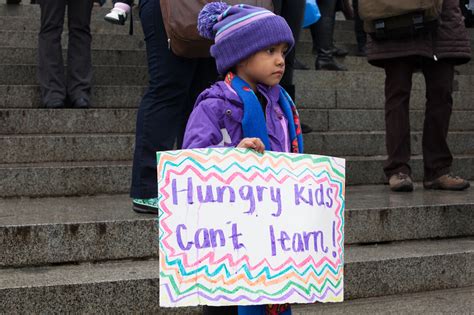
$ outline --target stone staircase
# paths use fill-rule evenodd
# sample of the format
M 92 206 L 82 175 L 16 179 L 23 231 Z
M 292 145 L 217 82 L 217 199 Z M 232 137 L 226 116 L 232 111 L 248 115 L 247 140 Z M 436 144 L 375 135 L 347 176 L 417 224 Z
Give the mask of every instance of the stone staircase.
M 71 109 L 48 110 L 40 107 L 36 76 L 37 34 L 39 26 L 39 7 L 31 5 L 8 6 L 0 3 L 0 287 L 0 313 L 127 313 L 200 314 L 200 308 L 159 309 L 158 304 L 159 277 L 155 217 L 132 213 L 128 192 L 130 179 L 136 109 L 147 82 L 147 75 L 143 36 L 137 21 L 134 36 L 127 35 L 128 28 L 110 25 L 103 21 L 104 9 L 93 8 L 93 57 L 94 69 L 93 108 L 85 110 Z M 420 184 L 412 194 L 392 194 L 385 185 L 381 166 L 385 155 L 383 111 L 383 72 L 367 64 L 364 58 L 349 56 L 343 60 L 351 71 L 345 73 L 297 71 L 296 82 L 301 119 L 316 130 L 305 136 L 307 152 L 344 157 L 347 161 L 348 186 L 346 200 L 345 303 L 294 306 L 293 314 L 339 314 L 400 312 L 405 313 L 474 313 L 474 196 L 472 189 L 464 192 L 442 192 L 424 191 Z M 451 121 L 450 146 L 455 156 L 454 171 L 474 180 L 474 63 L 459 67 L 455 82 L 455 106 Z M 424 105 L 424 81 L 417 73 L 412 96 L 412 139 L 415 179 L 421 180 L 421 129 Z M 339 45 L 354 50 L 355 44 L 350 22 L 338 21 L 336 36 Z M 297 50 L 299 59 L 309 65 L 314 62 L 309 34 L 305 31 Z

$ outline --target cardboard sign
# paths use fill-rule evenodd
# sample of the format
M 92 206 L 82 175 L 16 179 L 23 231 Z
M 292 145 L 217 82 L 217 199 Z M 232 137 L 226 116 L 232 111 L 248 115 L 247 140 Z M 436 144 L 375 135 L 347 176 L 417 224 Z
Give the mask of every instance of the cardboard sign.
M 327 302 L 338 302 L 343 300 L 343 287 L 345 179 L 345 160 L 332 157 L 303 154 L 280 153 L 267 151 L 263 155 L 249 150 L 226 148 L 157 152 L 158 171 L 160 292 L 160 306 L 171 307 L 201 305 L 244 305 Z

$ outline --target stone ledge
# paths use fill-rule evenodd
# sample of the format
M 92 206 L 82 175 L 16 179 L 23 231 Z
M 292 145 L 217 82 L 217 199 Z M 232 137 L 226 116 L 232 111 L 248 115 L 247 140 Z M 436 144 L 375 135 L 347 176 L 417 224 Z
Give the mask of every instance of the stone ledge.
M 158 310 L 158 263 L 155 259 L 146 261 L 123 261 L 100 264 L 87 264 L 46 267 L 10 269 L 0 269 L 0 297 L 2 301 L 0 312 L 71 312 L 104 311 L 111 312 L 123 310 L 149 312 Z M 346 247 L 345 280 L 345 298 L 350 299 L 463 287 L 474 286 L 472 262 L 474 258 L 474 240 L 470 238 L 448 240 L 400 242 L 375 246 L 350 246 Z M 178 315 L 197 309 L 176 309 Z
M 466 287 L 457 289 L 430 291 L 426 292 L 370 298 L 359 299 L 346 301 L 342 303 L 329 303 L 325 304 L 317 303 L 313 305 L 296 305 L 292 306 L 292 315 L 321 315 L 325 314 L 338 315 L 369 314 L 385 314 L 389 313 L 404 314 L 471 314 L 474 310 L 474 287 Z
M 126 195 L 103 195 L 101 196 L 44 198 L 18 198 L 0 199 L 0 216 L 2 220 L 0 227 L 0 239 L 5 249 L 0 255 L 0 266 L 14 266 L 37 265 L 70 262 L 152 257 L 157 255 L 155 215 L 138 215 L 131 210 L 131 199 Z M 345 223 L 345 244 L 370 243 L 418 239 L 469 236 L 474 234 L 474 195 L 468 191 L 460 192 L 425 191 L 418 185 L 413 193 L 391 193 L 386 185 L 360 186 L 347 187 Z

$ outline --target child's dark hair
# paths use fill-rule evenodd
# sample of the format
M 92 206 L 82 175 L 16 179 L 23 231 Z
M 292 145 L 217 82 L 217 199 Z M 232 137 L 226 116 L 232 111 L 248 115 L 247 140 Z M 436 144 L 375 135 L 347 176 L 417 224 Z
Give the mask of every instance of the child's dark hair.
M 227 73 L 223 74 L 219 74 L 217 78 L 217 81 L 224 81 L 225 79 L 225 77 Z M 236 74 L 236 66 L 235 66 L 231 68 L 226 72 L 231 72 L 235 74 Z

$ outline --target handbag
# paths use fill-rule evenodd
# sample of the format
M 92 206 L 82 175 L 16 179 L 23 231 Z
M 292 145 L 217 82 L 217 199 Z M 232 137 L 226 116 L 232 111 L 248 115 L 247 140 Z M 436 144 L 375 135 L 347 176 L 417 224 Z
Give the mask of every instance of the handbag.
M 321 16 L 319 8 L 316 2 L 316 0 L 306 0 L 306 4 L 305 9 L 303 23 L 303 28 L 306 28 L 315 23 L 319 20 Z
M 359 0 L 359 14 L 364 23 L 364 30 L 376 40 L 404 38 L 431 31 L 436 28 L 443 4 L 443 0 L 420 0 L 416 1 L 410 0 Z
M 199 35 L 197 28 L 197 21 L 200 10 L 208 3 L 218 1 L 214 0 L 160 0 L 160 4 L 162 13 L 165 30 L 168 38 L 168 46 L 175 55 L 188 58 L 201 58 L 210 57 L 210 47 L 214 42 L 204 38 Z M 272 0 L 230 0 L 226 1 L 229 5 L 238 4 L 246 4 L 267 9 L 273 12 L 273 5 Z

